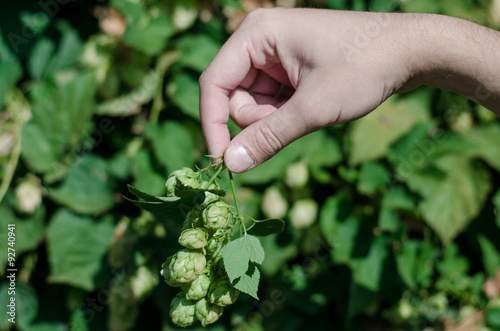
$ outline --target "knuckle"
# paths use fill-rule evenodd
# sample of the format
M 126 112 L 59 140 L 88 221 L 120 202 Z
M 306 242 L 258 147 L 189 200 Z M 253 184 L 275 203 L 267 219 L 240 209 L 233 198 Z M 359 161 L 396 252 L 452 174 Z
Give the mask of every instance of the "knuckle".
M 198 80 L 200 86 L 205 85 L 207 83 L 208 79 L 208 75 L 207 71 L 208 73 L 208 68 L 204 71 L 203 71 Z
M 262 25 L 260 24 L 264 24 L 267 22 L 273 21 L 273 17 L 275 16 L 277 8 L 257 8 L 248 13 L 243 22 L 243 23 L 252 25 L 253 27 Z
M 260 127 L 256 137 L 257 141 L 256 147 L 260 149 L 261 153 L 266 156 L 270 156 L 275 154 L 282 149 L 284 145 L 274 131 L 266 123 Z

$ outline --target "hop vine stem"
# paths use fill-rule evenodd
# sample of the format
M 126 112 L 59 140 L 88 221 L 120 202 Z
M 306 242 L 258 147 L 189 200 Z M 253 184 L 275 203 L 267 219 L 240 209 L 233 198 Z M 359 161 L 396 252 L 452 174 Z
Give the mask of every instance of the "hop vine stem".
M 244 229 L 244 231 L 246 235 L 246 230 L 241 213 L 239 207 L 238 201 L 237 199 L 235 187 L 232 173 L 229 171 L 228 171 L 230 182 L 230 184 L 233 196 L 235 207 L 236 207 L 237 219 L 240 223 L 240 236 L 242 236 L 242 226 Z
M 210 186 L 215 180 L 220 173 L 223 169 L 224 168 L 223 166 L 219 166 L 219 167 L 212 177 L 210 178 L 208 182 L 205 186 L 205 189 L 208 189 Z

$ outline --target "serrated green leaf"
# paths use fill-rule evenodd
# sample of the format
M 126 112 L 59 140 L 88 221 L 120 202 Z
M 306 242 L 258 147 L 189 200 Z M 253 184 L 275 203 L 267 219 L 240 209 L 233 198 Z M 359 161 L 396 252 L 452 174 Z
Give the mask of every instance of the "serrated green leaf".
M 165 185 L 165 178 L 156 172 L 153 166 L 151 158 L 151 154 L 145 149 L 141 148 L 136 154 L 134 158 L 133 157 L 132 169 L 134 181 L 133 186 L 140 190 L 149 192 L 149 194 L 158 196 L 164 194 L 166 190 Z
M 459 249 L 458 245 L 454 241 L 445 248 L 442 260 L 437 263 L 437 269 L 440 273 L 440 278 L 447 281 L 452 280 L 456 280 L 457 278 L 465 276 L 469 269 L 469 263 L 466 257 L 460 255 Z
M 494 243 L 490 241 L 487 237 L 483 235 L 479 235 L 477 239 L 480 245 L 482 253 L 484 267 L 485 267 L 486 274 L 490 276 L 490 277 L 494 277 L 496 272 L 500 267 L 500 251 L 495 247 Z
M 16 245 L 15 246 L 16 254 L 20 255 L 25 252 L 35 249 L 40 243 L 43 238 L 45 227 L 44 223 L 45 215 L 45 208 L 43 207 L 39 208 L 34 214 L 24 217 L 19 217 L 9 208 L 7 204 L 2 204 L 0 207 L 0 238 L 7 238 L 7 228 L 8 224 L 15 224 Z M 0 255 L 0 274 L 5 270 L 8 254 Z M 8 240 L 2 240 L 0 243 L 0 249 L 6 253 L 8 250 Z
M 145 200 L 147 201 L 145 202 L 162 202 L 165 201 L 159 198 L 160 197 L 153 196 L 151 195 L 141 191 L 134 187 L 130 185 L 127 185 L 127 187 L 130 192 L 131 193 L 138 198 Z M 179 200 L 177 199 L 173 200 L 174 201 Z
M 187 198 L 171 197 L 161 198 L 167 200 L 161 202 L 139 201 L 124 197 L 127 200 L 139 207 L 150 212 L 160 214 L 169 214 L 177 210 L 189 210 L 197 203 L 195 202 L 199 199 Z
M 260 272 L 258 268 L 255 263 L 250 263 L 247 271 L 241 276 L 232 282 L 232 286 L 244 293 L 248 294 L 254 298 L 259 300 L 257 292 L 258 292 L 258 288 L 260 279 Z
M 364 287 L 359 285 L 353 280 L 352 280 L 349 287 L 348 301 L 347 306 L 348 304 L 347 311 L 348 319 L 352 319 L 356 315 L 370 306 L 374 301 L 376 297 L 376 293 Z
M 143 78 L 138 87 L 127 93 L 103 102 L 96 106 L 95 112 L 99 115 L 118 116 L 129 116 L 137 114 L 142 110 L 141 106 L 151 101 L 153 98 L 159 86 L 163 81 L 163 72 L 156 70 L 150 70 Z
M 320 130 L 304 137 L 299 140 L 295 147 L 299 153 L 299 155 L 304 162 L 310 165 L 330 167 L 340 162 L 343 158 L 343 157 L 339 142 L 336 138 L 330 135 L 329 136 L 325 130 Z
M 498 190 L 492 199 L 492 201 L 497 211 L 496 214 L 496 224 L 499 229 L 500 227 L 500 190 Z
M 22 151 L 23 158 L 33 170 L 45 173 L 58 166 L 58 163 L 62 163 L 63 156 L 70 150 L 74 153 L 85 151 L 95 142 L 94 137 L 85 140 L 84 144 L 80 145 L 82 136 L 91 128 L 90 122 L 94 109 L 93 105 L 96 88 L 94 72 L 89 72 L 80 73 L 67 83 L 55 84 L 45 82 L 35 86 L 29 95 L 33 98 L 32 109 L 33 119 L 23 127 L 22 140 L 23 140 Z
M 123 42 L 149 55 L 157 55 L 165 47 L 168 40 L 175 32 L 173 24 L 168 17 L 157 11 L 155 15 L 147 11 L 144 5 L 129 0 L 119 1 L 111 1 L 111 5 L 123 14 L 127 23 L 127 28 L 122 38 Z
M 252 261 L 259 264 L 263 262 L 265 255 L 264 250 L 258 238 L 251 235 L 247 235 L 232 241 L 222 249 L 223 260 L 226 271 L 231 282 L 232 282 L 237 278 L 245 274 L 249 268 L 249 262 Z
M 388 177 L 388 173 L 385 167 L 378 163 L 374 162 L 364 162 L 361 167 L 357 184 L 357 188 L 359 192 L 367 195 L 371 195 L 377 191 L 375 190 L 380 190 L 387 186 L 389 182 Z
M 370 250 L 366 258 L 361 261 L 354 271 L 353 276 L 354 281 L 359 285 L 376 292 L 379 290 L 383 270 L 384 262 L 388 254 L 388 239 L 383 236 L 377 236 L 370 247 Z
M 496 329 L 499 329 L 500 327 L 500 307 L 494 307 L 488 311 L 485 317 L 485 322 L 490 326 Z
M 328 243 L 332 248 L 332 260 L 337 263 L 342 264 L 350 264 L 353 260 L 352 256 L 355 248 L 356 238 L 360 231 L 360 222 L 350 215 L 351 208 L 350 203 L 333 195 L 327 199 L 321 210 L 320 217 L 320 226 L 322 234 Z
M 35 290 L 31 284 L 26 284 L 20 281 L 16 277 L 15 295 L 13 296 L 9 294 L 9 290 L 10 284 L 6 278 L 0 285 L 0 304 L 2 307 L 2 313 L 0 316 L 0 329 L 8 331 L 13 324 L 7 320 L 12 316 L 7 314 L 8 309 L 7 306 L 10 302 L 11 297 L 15 297 L 15 326 L 20 330 L 31 330 L 31 324 L 35 319 L 38 313 L 39 305 Z
M 153 152 L 158 161 L 166 167 L 168 174 L 183 167 L 188 164 L 193 164 L 195 160 L 195 150 L 193 136 L 187 128 L 178 122 L 168 121 L 158 125 L 149 125 L 146 130 L 146 134 L 151 141 L 153 146 Z
M 489 174 L 483 166 L 466 158 L 457 156 L 446 156 L 434 161 L 443 175 L 430 177 L 426 181 L 422 180 L 427 177 L 427 173 L 418 172 L 407 178 L 407 182 L 412 190 L 415 190 L 423 196 L 423 200 L 418 207 L 425 221 L 440 237 L 443 242 L 448 243 L 465 228 L 472 219 L 477 216 L 485 202 L 488 193 L 491 189 L 491 183 Z
M 495 146 L 496 145 L 491 142 L 500 140 L 500 124 L 498 122 L 482 127 L 476 127 L 466 132 L 463 136 L 469 143 L 473 144 L 473 148 L 469 149 L 469 154 L 480 158 L 487 162 L 492 167 L 499 171 L 500 171 L 500 149 Z
M 183 72 L 173 76 L 166 88 L 166 93 L 175 105 L 185 114 L 197 120 L 200 120 L 199 111 L 199 88 L 197 79 L 187 73 Z
M 409 193 L 400 186 L 396 186 L 383 195 L 382 199 L 381 208 L 379 215 L 378 224 L 380 229 L 384 231 L 394 232 L 398 230 L 402 225 L 398 214 L 398 210 L 413 212 L 415 208 L 415 203 Z
M 88 331 L 89 327 L 85 315 L 81 309 L 76 309 L 71 315 L 70 322 L 70 326 L 71 326 L 69 331 Z
M 280 219 L 267 219 L 263 220 L 257 220 L 253 227 L 248 230 L 247 233 L 252 235 L 259 236 L 268 236 L 268 235 L 281 233 L 284 229 L 285 225 L 284 221 Z
M 56 53 L 52 57 L 45 70 L 45 74 L 53 74 L 60 70 L 65 69 L 77 62 L 83 49 L 83 44 L 79 36 L 78 31 L 73 28 L 67 21 L 57 21 L 55 24 L 57 30 L 59 30 L 62 35 Z
M 419 250 L 420 242 L 416 240 L 409 240 L 401 243 L 401 250 L 396 256 L 396 265 L 398 272 L 400 276 L 407 286 L 411 288 L 415 288 L 417 284 L 416 279 L 417 255 Z
M 54 42 L 47 38 L 41 38 L 34 46 L 30 53 L 28 60 L 28 70 L 31 77 L 38 79 L 42 77 L 45 71 L 49 64 L 55 49 Z
M 238 180 L 251 185 L 264 184 L 268 183 L 274 179 L 282 177 L 289 165 L 299 159 L 309 164 L 317 166 L 332 166 L 342 160 L 342 154 L 338 142 L 332 137 L 328 136 L 322 131 L 317 131 L 306 136 L 294 142 L 283 149 L 274 157 L 260 165 L 238 176 Z
M 432 125 L 431 123 L 419 123 L 397 140 L 394 144 L 390 146 L 387 154 L 387 158 L 394 166 L 398 171 L 400 167 L 404 167 L 409 162 L 413 167 L 418 168 L 422 167 L 425 163 L 425 157 L 430 155 L 434 150 L 437 144 L 437 143 L 432 140 L 428 135 Z
M 187 34 L 177 41 L 177 48 L 181 53 L 182 55 L 179 60 L 179 63 L 185 66 L 200 72 L 206 69 L 219 50 L 220 49 L 220 45 L 207 35 L 200 34 L 196 35 Z
M 183 198 L 187 198 L 192 197 L 201 193 L 208 192 L 215 194 L 219 196 L 224 196 L 225 194 L 225 190 L 211 189 L 195 188 L 184 186 L 181 182 L 177 181 L 177 183 L 175 187 L 175 195 Z
M 50 274 L 49 278 L 50 282 L 67 284 L 81 288 L 88 291 L 92 291 L 95 287 L 95 278 L 101 269 L 103 260 L 111 244 L 114 232 L 114 227 L 111 219 L 107 218 L 98 223 L 93 221 L 91 218 L 78 216 L 66 210 L 58 210 L 51 219 L 49 225 L 47 233 L 48 245 L 48 257 L 50 265 Z
M 418 123 L 426 122 L 430 120 L 428 111 L 429 105 L 429 97 L 428 92 L 424 91 L 403 97 L 397 96 L 392 96 L 379 106 L 377 110 L 364 117 L 352 123 L 351 130 L 349 135 L 352 144 L 349 159 L 350 165 L 356 165 L 369 160 L 375 160 L 387 154 L 389 146 L 395 142 L 411 128 Z M 377 136 L 377 140 L 372 138 Z
M 49 196 L 55 201 L 80 213 L 96 215 L 112 207 L 114 203 L 113 194 L 109 186 L 108 178 L 105 161 L 96 155 L 89 155 L 78 160 L 60 186 L 49 190 Z
M 4 34 L 0 29 L 0 77 L 3 77 L 0 81 L 0 108 L 3 108 L 4 98 L 6 94 L 17 82 L 22 77 L 23 71 L 22 66 L 18 59 L 12 53 L 9 47 L 4 39 Z

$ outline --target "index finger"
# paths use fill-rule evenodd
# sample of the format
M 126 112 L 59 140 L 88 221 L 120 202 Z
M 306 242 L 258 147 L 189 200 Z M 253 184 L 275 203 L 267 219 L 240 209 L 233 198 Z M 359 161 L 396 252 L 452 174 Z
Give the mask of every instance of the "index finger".
M 222 155 L 230 141 L 230 137 L 227 122 L 229 118 L 229 94 L 245 80 L 252 66 L 250 55 L 247 49 L 247 44 L 242 36 L 237 31 L 226 42 L 201 76 L 199 81 L 200 91 L 200 113 L 202 129 L 208 149 L 210 155 Z

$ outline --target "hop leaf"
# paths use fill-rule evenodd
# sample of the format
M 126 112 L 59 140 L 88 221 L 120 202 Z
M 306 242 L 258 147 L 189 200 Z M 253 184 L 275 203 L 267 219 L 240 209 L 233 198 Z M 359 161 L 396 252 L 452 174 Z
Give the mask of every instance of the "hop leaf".
M 228 225 L 228 221 L 231 215 L 231 207 L 223 201 L 216 201 L 211 203 L 203 210 L 202 216 L 204 226 L 208 229 L 215 230 L 219 229 L 224 228 Z
M 211 283 L 211 275 L 208 270 L 200 275 L 194 280 L 190 283 L 182 286 L 182 290 L 185 294 L 186 298 L 190 300 L 199 300 L 205 297 L 208 293 L 209 288 Z
M 222 307 L 233 304 L 237 299 L 239 295 L 240 291 L 234 288 L 231 284 L 227 276 L 223 276 L 216 281 L 211 284 L 208 297 L 210 302 L 211 303 Z
M 196 251 L 187 249 L 183 249 L 167 259 L 162 265 L 162 274 L 164 277 L 167 284 L 173 287 L 177 287 L 192 281 L 201 274 L 206 264 L 206 259 L 204 255 Z
M 195 228 L 193 229 L 187 229 L 182 232 L 178 240 L 179 244 L 187 248 L 192 249 L 201 249 L 207 245 L 207 230 L 202 228 Z
M 195 320 L 195 301 L 189 300 L 185 298 L 184 294 L 181 292 L 176 295 L 176 296 L 171 302 L 169 314 L 171 318 L 173 323 L 180 327 L 186 327 L 191 325 Z
M 196 317 L 201 323 L 203 327 L 207 325 L 215 322 L 219 319 L 223 312 L 224 308 L 210 303 L 206 298 L 203 298 L 197 302 L 195 306 L 196 307 L 195 311 Z

